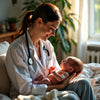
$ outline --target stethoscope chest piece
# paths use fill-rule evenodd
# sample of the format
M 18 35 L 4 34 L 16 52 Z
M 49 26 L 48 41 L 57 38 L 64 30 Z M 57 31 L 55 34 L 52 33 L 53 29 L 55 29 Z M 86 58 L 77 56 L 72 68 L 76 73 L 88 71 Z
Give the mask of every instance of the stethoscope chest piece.
M 33 63 L 32 58 L 29 58 L 28 61 L 29 65 L 32 65 Z

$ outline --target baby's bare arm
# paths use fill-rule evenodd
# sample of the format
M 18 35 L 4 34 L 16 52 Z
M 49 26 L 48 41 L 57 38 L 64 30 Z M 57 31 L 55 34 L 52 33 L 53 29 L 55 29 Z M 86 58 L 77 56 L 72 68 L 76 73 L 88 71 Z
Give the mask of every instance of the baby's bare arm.
M 37 81 L 39 80 L 32 82 L 35 84 L 41 84 L 54 85 L 58 84 L 66 79 L 69 75 L 67 72 L 62 71 L 58 71 L 58 72 L 55 71 L 53 72 L 50 74 L 49 74 L 47 78 L 43 78 L 41 81 Z
M 65 88 L 73 78 L 74 76 L 75 78 L 76 73 L 73 74 L 67 78 L 61 83 L 60 84 L 52 85 L 48 86 L 47 91 L 49 91 L 53 89 L 56 89 L 61 90 Z
M 45 78 L 40 81 L 33 81 L 34 84 L 44 84 L 51 85 L 51 81 L 47 78 Z
M 69 73 L 64 71 L 59 71 L 57 72 L 55 71 L 52 73 L 57 81 L 60 82 L 64 81 L 69 75 Z

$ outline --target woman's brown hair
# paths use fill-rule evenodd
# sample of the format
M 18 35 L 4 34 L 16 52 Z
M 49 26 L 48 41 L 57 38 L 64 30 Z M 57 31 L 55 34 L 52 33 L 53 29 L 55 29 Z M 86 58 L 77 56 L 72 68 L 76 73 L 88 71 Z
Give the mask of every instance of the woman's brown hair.
M 63 21 L 62 20 L 62 18 L 59 10 L 58 7 L 57 7 L 54 5 L 50 3 L 45 3 L 41 4 L 41 5 L 37 7 L 35 11 L 27 11 L 24 16 L 22 22 L 22 24 L 20 28 L 18 33 L 20 34 L 24 33 L 27 29 L 27 27 L 28 27 L 35 22 L 36 19 L 40 17 L 42 18 L 44 23 L 51 22 L 57 20 Z

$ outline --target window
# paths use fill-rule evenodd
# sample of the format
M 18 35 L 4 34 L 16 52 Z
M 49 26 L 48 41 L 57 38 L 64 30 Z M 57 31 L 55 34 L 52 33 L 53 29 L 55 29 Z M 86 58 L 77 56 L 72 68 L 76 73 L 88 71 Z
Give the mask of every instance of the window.
M 89 38 L 91 38 L 94 39 L 92 38 L 99 39 L 100 39 L 100 0 L 89 0 Z

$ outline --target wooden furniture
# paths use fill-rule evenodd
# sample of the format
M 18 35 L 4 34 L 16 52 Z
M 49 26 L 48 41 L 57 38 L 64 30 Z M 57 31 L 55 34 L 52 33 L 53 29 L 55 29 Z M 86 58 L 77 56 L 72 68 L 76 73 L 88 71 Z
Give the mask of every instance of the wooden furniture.
M 15 39 L 18 33 L 16 32 L 7 32 L 3 33 L 0 33 L 0 42 L 7 41 L 10 43 Z

